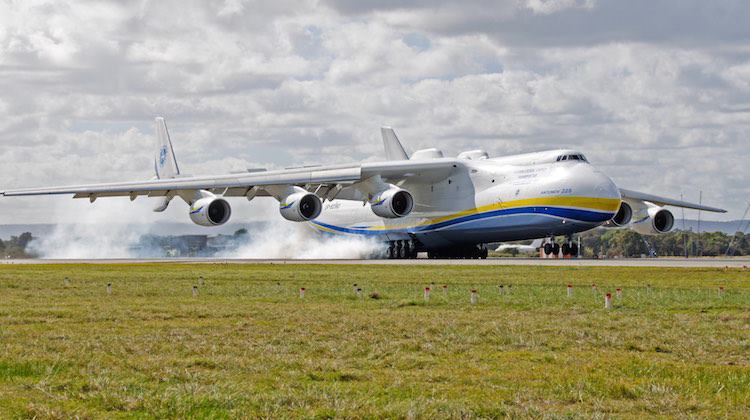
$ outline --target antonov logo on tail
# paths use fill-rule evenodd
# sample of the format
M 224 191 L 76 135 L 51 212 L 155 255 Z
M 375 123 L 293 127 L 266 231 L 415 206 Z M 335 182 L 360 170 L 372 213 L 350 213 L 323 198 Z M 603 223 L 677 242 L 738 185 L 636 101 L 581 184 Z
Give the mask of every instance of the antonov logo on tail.
M 491 158 L 482 150 L 465 151 L 454 158 L 444 157 L 442 151 L 433 148 L 416 151 L 410 157 L 390 126 L 381 128 L 386 157 L 383 161 L 192 177 L 180 177 L 166 125 L 162 118 L 156 118 L 156 126 L 159 143 L 156 180 L 5 191 L 0 191 L 1 196 L 68 194 L 94 201 L 100 197 L 160 197 L 162 202 L 154 211 L 164 211 L 175 196 L 191 206 L 190 220 L 202 226 L 217 226 L 228 222 L 232 211 L 226 197 L 241 197 L 248 200 L 265 196 L 278 200 L 282 217 L 290 221 L 307 222 L 320 231 L 346 235 L 363 235 L 387 243 L 389 258 L 415 258 L 418 252 L 427 252 L 430 257 L 483 258 L 487 256 L 487 244 L 520 240 L 544 238 L 543 249 L 546 254 L 576 255 L 579 250 L 571 235 L 601 226 L 629 228 L 644 234 L 665 233 L 674 226 L 674 215 L 663 206 L 674 206 L 714 212 L 725 212 L 720 209 L 620 188 L 609 177 L 589 163 L 583 153 L 565 149 Z M 169 158 L 174 173 L 160 174 Z M 553 240 L 558 236 L 567 237 L 562 247 Z M 334 201 L 322 211 L 324 201 Z
M 163 146 L 160 151 L 159 162 L 159 166 L 162 167 L 163 167 L 166 161 L 167 156 L 168 152 L 167 150 L 167 146 Z

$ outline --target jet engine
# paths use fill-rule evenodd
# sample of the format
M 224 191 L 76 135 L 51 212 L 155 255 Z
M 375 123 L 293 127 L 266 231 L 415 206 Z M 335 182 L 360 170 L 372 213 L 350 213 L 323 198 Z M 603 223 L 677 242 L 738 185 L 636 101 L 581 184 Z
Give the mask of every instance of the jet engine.
M 661 234 L 669 232 L 674 227 L 674 217 L 671 212 L 663 208 L 649 203 L 644 203 L 648 206 L 644 210 L 645 215 L 639 218 L 632 223 L 632 229 L 641 234 Z
M 229 219 L 231 215 L 231 208 L 228 202 L 222 198 L 214 197 L 206 197 L 198 200 L 193 203 L 190 208 L 190 219 L 196 224 L 202 226 L 217 226 L 225 224 Z
M 283 217 L 288 220 L 298 222 L 302 222 L 312 220 L 316 218 L 320 215 L 322 208 L 322 204 L 319 197 L 312 193 L 302 191 L 288 195 L 285 199 L 280 202 L 280 212 Z
M 378 216 L 384 218 L 398 218 L 406 216 L 411 213 L 414 205 L 414 201 L 412 195 L 407 191 L 394 186 L 394 187 L 372 196 L 370 202 L 372 211 Z
M 626 226 L 630 223 L 632 219 L 633 213 L 632 207 L 630 205 L 623 201 L 614 217 L 607 222 L 603 227 L 622 227 Z

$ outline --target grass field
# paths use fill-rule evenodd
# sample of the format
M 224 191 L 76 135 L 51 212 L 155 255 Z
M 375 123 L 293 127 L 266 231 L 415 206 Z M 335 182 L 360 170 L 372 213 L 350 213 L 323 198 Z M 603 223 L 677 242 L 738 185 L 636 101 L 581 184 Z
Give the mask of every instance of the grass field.
M 747 418 L 750 408 L 750 272 L 739 270 L 638 268 L 613 268 L 266 265 L 35 265 L 0 267 L 0 417 L 130 417 L 219 418 L 232 417 L 337 417 L 488 418 L 507 416 L 536 417 L 632 417 L 653 416 Z M 623 287 L 623 297 L 607 312 L 602 294 Z M 429 302 L 423 300 L 423 287 L 436 283 Z M 468 290 L 477 288 L 480 302 L 471 306 Z M 206 277 L 196 296 L 191 294 L 199 276 Z M 364 289 L 364 299 L 355 297 L 354 282 Z M 500 296 L 498 285 L 512 285 L 512 291 Z M 566 283 L 574 284 L 574 296 L 566 297 Z M 306 287 L 305 299 L 299 298 L 299 287 Z M 366 297 L 376 290 L 382 299 Z M 718 286 L 727 288 L 719 297 Z M 105 289 L 112 282 L 111 296 Z

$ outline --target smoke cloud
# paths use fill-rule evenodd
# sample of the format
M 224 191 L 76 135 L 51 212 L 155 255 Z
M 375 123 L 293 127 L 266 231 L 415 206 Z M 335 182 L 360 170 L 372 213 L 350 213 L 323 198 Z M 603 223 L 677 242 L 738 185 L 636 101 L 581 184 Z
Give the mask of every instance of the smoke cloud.
M 183 228 L 173 222 L 182 222 L 187 215 L 186 209 L 182 202 L 174 202 L 166 213 L 156 214 L 151 211 L 154 202 L 145 200 L 132 203 L 128 200 L 104 199 L 91 204 L 84 200 L 73 200 L 61 202 L 54 206 L 55 220 L 81 220 L 77 223 L 56 224 L 52 232 L 34 240 L 29 245 L 29 250 L 43 259 L 96 259 L 165 258 L 166 251 L 141 239 L 156 232 L 163 235 L 180 235 L 188 232 L 215 235 L 227 229 L 217 228 L 197 228 L 189 224 Z M 291 222 L 281 219 L 276 202 L 257 200 L 258 204 L 254 210 L 249 212 L 241 211 L 240 202 L 233 203 L 234 214 L 231 228 L 244 226 L 245 221 L 250 234 L 214 256 L 218 258 L 251 259 L 359 259 L 372 257 L 385 251 L 384 243 L 370 239 L 350 236 L 334 236 L 322 235 L 306 224 Z M 174 226 L 175 232 L 163 228 Z M 253 223 L 259 221 L 269 221 L 261 224 Z M 165 227 L 165 219 L 170 224 Z
M 354 236 L 342 236 L 322 235 L 306 224 L 278 220 L 268 224 L 260 232 L 250 232 L 251 238 L 245 245 L 240 246 L 237 250 L 229 252 L 225 255 L 226 258 L 249 259 L 358 259 L 371 258 L 385 251 L 385 245 L 381 242 L 371 239 Z

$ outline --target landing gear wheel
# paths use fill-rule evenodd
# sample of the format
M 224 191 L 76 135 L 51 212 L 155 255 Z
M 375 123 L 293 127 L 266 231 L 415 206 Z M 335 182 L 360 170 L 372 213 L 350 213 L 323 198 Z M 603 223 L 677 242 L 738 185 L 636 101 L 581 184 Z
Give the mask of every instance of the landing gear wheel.
M 544 245 L 544 251 L 545 255 L 549 256 L 550 255 L 553 253 L 553 246 L 551 243 L 547 243 L 545 244 Z
M 579 248 L 577 244 L 575 243 L 574 242 L 571 246 L 571 256 L 576 257 L 577 257 L 579 252 Z
M 571 247 L 568 243 L 564 243 L 562 246 L 562 252 L 564 256 L 568 256 L 571 255 Z
M 487 247 L 483 247 L 483 249 L 481 253 L 481 259 L 487 259 L 488 257 L 488 253 L 489 251 Z
M 397 258 L 399 259 L 403 259 L 407 258 L 409 252 L 408 245 L 404 244 L 399 244 L 397 247 L 398 254 Z
M 396 257 L 396 251 L 395 246 L 394 244 L 390 244 L 387 251 L 387 258 L 390 259 L 395 259 Z
M 557 255 L 559 255 L 560 251 L 560 245 L 556 243 L 553 245 L 552 246 L 552 254 Z

